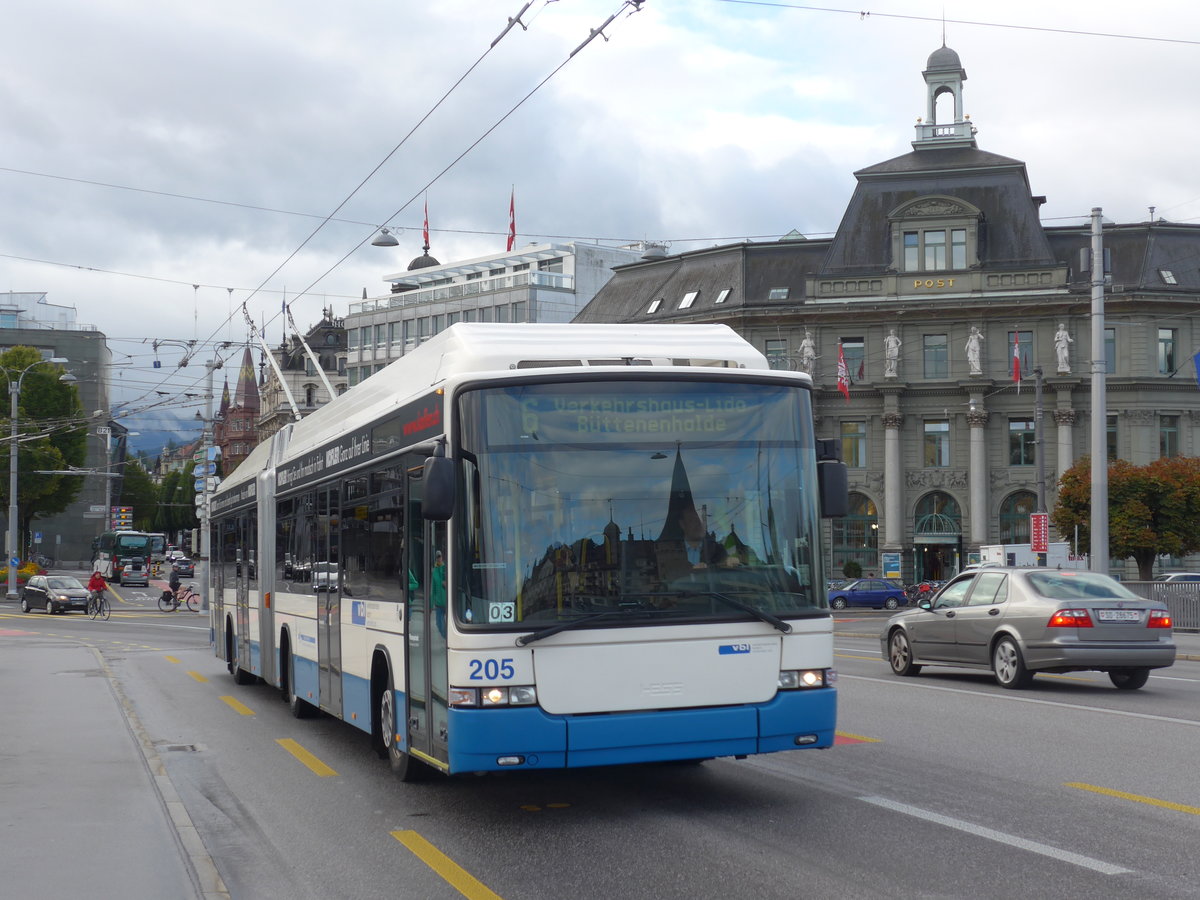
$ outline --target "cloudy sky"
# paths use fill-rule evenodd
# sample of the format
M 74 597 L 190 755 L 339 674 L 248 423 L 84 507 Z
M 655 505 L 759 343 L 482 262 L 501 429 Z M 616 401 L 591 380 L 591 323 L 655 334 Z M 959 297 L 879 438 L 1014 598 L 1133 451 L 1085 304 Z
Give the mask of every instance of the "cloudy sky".
M 881 0 L 865 14 L 831 6 L 728 0 L 646 0 L 635 14 L 618 0 L 535 0 L 517 25 L 489 50 L 524 0 L 339 0 L 218 0 L 197 4 L 120 0 L 38 0 L 5 11 L 5 64 L 0 72 L 0 290 L 48 292 L 47 302 L 76 308 L 79 322 L 103 330 L 115 355 L 118 393 L 127 397 L 189 389 L 204 367 L 176 368 L 182 352 L 174 342 L 153 350 L 153 341 L 246 341 L 243 303 L 274 344 L 283 336 L 279 309 L 285 293 L 302 330 L 329 304 L 339 316 L 363 293 L 386 294 L 384 278 L 420 254 L 423 201 L 428 200 L 433 255 L 445 262 L 504 250 L 510 191 L 515 188 L 518 240 L 666 241 L 676 251 L 797 230 L 812 237 L 835 231 L 854 186 L 853 171 L 907 152 L 926 101 L 921 71 L 944 33 L 968 72 L 965 99 L 983 149 L 1024 160 L 1047 223 L 1078 222 L 1097 205 L 1114 221 L 1142 221 L 1150 215 L 1200 222 L 1195 85 L 1200 82 L 1200 5 L 1171 0 L 1069 2 Z M 376 225 L 400 228 L 398 249 L 371 247 Z M 570 56 L 612 14 L 604 33 Z

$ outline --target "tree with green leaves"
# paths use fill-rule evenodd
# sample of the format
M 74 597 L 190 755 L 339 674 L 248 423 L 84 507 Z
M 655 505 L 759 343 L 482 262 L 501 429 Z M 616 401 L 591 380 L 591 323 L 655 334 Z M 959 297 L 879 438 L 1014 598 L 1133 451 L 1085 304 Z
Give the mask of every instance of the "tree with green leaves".
M 159 530 L 154 527 L 159 508 L 159 490 L 142 465 L 132 459 L 125 462 L 118 505 L 133 507 L 135 529 L 143 531 L 154 531 Z
M 1142 580 L 1151 580 L 1155 558 L 1164 554 L 1183 556 L 1200 551 L 1200 458 L 1188 457 L 1163 457 L 1142 467 L 1121 459 L 1111 461 L 1108 466 L 1109 524 L 1109 556 L 1114 559 L 1134 558 Z M 1058 499 L 1051 517 L 1060 534 L 1071 535 L 1078 526 L 1081 547 L 1090 546 L 1091 485 L 1090 458 L 1084 456 L 1060 478 Z
M 17 499 L 19 547 L 27 546 L 25 539 L 35 518 L 51 516 L 65 511 L 82 489 L 82 478 L 74 475 L 45 475 L 38 472 L 80 467 L 86 462 L 86 431 L 77 386 L 58 381 L 64 370 L 60 365 L 40 362 L 43 358 L 41 351 L 28 346 L 16 346 L 0 354 L 0 369 L 4 370 L 9 386 L 21 379 L 18 401 L 18 474 Z M 8 471 L 11 451 L 11 397 L 3 406 L 3 447 L 0 451 L 0 471 Z M 9 504 L 9 479 L 0 479 L 0 499 L 6 508 Z

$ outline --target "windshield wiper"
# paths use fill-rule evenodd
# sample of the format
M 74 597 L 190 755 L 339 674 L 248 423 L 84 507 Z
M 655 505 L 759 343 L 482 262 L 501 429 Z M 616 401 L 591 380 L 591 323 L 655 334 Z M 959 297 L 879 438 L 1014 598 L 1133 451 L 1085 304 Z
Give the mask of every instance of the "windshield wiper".
M 609 618 L 633 616 L 639 614 L 648 614 L 652 611 L 635 608 L 611 610 L 592 614 L 580 618 L 561 622 L 528 635 L 523 635 L 516 639 L 516 646 L 522 646 L 549 637 L 561 632 L 577 628 L 587 624 Z
M 712 597 L 729 606 L 745 612 L 766 623 L 771 625 L 782 633 L 787 634 L 792 632 L 792 627 L 782 619 L 755 606 L 741 601 L 722 592 L 704 590 L 706 591 L 679 591 L 679 596 L 707 596 Z

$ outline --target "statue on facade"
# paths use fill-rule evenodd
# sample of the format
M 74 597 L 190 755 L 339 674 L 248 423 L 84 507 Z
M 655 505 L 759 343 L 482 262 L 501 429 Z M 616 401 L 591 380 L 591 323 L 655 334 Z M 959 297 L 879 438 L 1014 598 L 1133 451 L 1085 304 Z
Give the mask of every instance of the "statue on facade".
M 966 352 L 970 375 L 982 375 L 981 360 L 981 350 L 980 346 L 984 338 L 976 326 L 971 326 L 970 331 L 965 348 Z
M 799 350 L 800 354 L 800 369 L 810 375 L 815 374 L 815 362 L 816 358 L 815 345 L 811 331 L 806 329 L 804 338 L 801 342 Z
M 900 349 L 902 345 L 901 339 L 897 336 L 894 328 L 891 328 L 884 342 L 885 346 L 885 365 L 884 378 L 893 378 L 897 377 L 897 367 Z
M 1059 323 L 1054 340 L 1057 358 L 1057 374 L 1070 374 L 1069 345 L 1074 342 L 1066 329 L 1065 323 Z

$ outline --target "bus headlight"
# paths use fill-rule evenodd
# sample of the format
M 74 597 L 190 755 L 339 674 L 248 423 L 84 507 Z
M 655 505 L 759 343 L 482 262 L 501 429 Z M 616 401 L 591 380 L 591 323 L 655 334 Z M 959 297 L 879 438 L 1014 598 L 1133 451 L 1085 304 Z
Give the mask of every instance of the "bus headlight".
M 516 706 L 529 706 L 537 704 L 536 687 L 526 686 L 471 688 L 450 687 L 449 692 L 449 706 L 456 708 L 481 708 Z
M 807 670 L 780 670 L 777 689 L 784 690 L 799 690 L 825 687 L 833 683 L 837 679 L 834 670 L 816 669 Z

